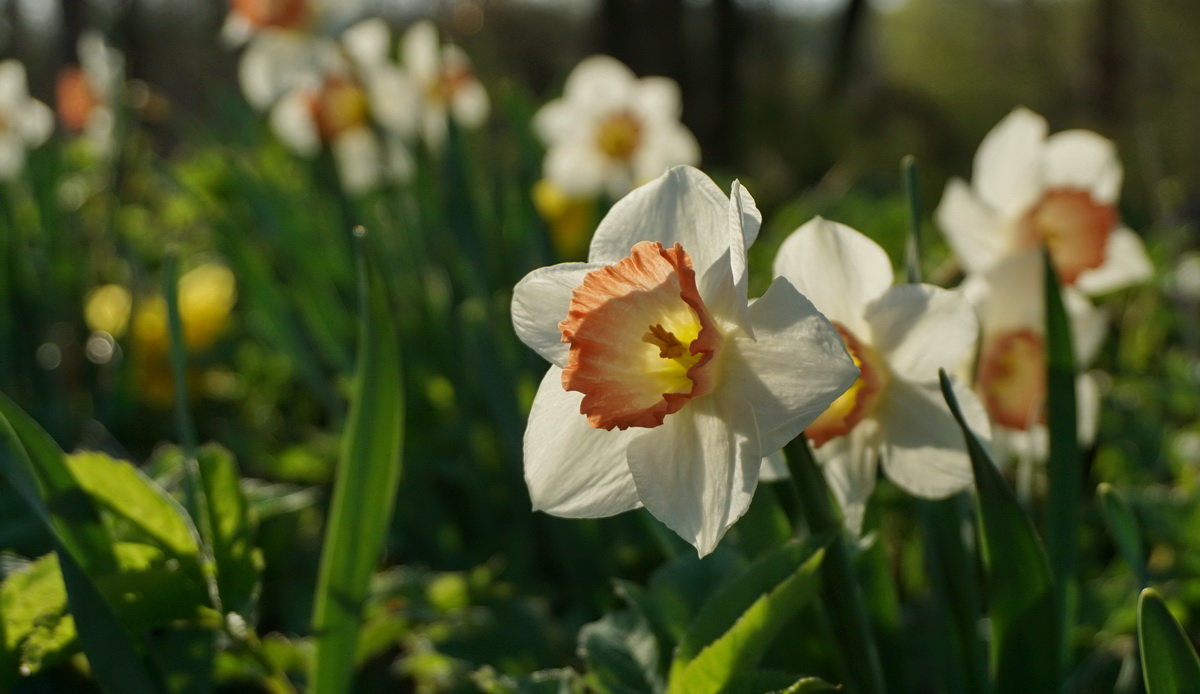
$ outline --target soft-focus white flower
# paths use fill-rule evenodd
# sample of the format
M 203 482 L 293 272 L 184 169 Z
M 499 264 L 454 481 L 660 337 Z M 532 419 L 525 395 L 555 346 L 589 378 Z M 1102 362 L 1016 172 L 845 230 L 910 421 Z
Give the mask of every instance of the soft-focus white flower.
M 746 251 L 759 232 L 760 216 L 751 197 L 736 182 L 728 198 L 702 173 L 689 167 L 676 167 L 617 202 L 601 223 L 591 243 L 588 262 L 555 265 L 530 272 L 515 288 L 512 309 L 514 327 L 520 339 L 552 363 L 536 394 L 524 439 L 525 476 L 535 510 L 568 517 L 604 517 L 643 506 L 704 554 L 711 552 L 728 528 L 746 511 L 758 483 L 762 458 L 788 443 L 853 382 L 858 373 L 834 327 L 787 280 L 777 279 L 762 298 L 748 305 L 746 293 Z
M 988 272 L 968 277 L 961 290 L 978 310 L 981 328 L 981 339 L 973 386 L 992 421 L 993 441 L 999 452 L 1028 460 L 1044 460 L 1048 453 L 1045 404 L 1046 392 L 1046 352 L 1043 265 L 1041 252 L 1033 250 L 1007 258 Z M 1107 330 L 1107 321 L 1103 312 L 1093 306 L 1082 293 L 1072 287 L 1063 287 L 1063 301 L 1070 325 L 1076 365 L 1081 371 L 1095 356 L 1101 346 Z M 1094 438 L 1099 410 L 1099 395 L 1095 381 L 1090 375 L 1081 373 L 1076 380 L 1079 439 L 1087 444 Z
M 356 194 L 368 191 L 385 179 L 403 180 L 411 174 L 411 160 L 406 143 L 416 127 L 416 107 L 419 99 L 415 86 L 398 67 L 387 59 L 387 45 L 390 40 L 386 25 L 379 20 L 368 20 L 345 31 L 341 45 L 327 39 L 316 40 L 314 45 L 321 59 L 293 77 L 294 83 L 271 107 L 270 122 L 278 137 L 301 156 L 315 156 L 324 145 L 330 148 L 341 180 L 347 191 Z
M 972 185 L 951 179 L 935 215 L 951 246 L 968 273 L 985 272 L 1010 255 L 1045 244 L 1049 248 L 1061 281 L 1090 294 L 1101 293 L 1147 279 L 1153 271 L 1139 236 L 1121 225 L 1116 205 L 1124 173 L 1112 142 L 1088 130 L 1068 130 L 1048 136 L 1046 119 L 1024 108 L 1015 109 L 985 137 L 975 156 Z
M 925 284 L 893 285 L 893 269 L 886 253 L 877 243 L 850 227 L 817 217 L 796 230 L 784 241 L 775 260 L 775 274 L 787 279 L 834 323 L 861 372 L 858 380 L 805 430 L 852 532 L 860 532 L 864 508 L 876 482 L 877 465 L 881 463 L 889 478 L 905 491 L 922 498 L 944 498 L 969 486 L 973 479 L 962 433 L 944 401 L 938 381 L 939 368 L 952 371 L 975 351 L 979 327 L 972 305 L 958 293 Z M 988 420 L 979 401 L 966 386 L 956 384 L 956 393 L 965 418 L 980 436 L 989 436 Z
M 25 66 L 17 60 L 0 60 L 0 180 L 10 180 L 18 176 L 24 169 L 27 151 L 40 145 L 47 140 L 53 129 L 53 114 L 47 106 L 29 95 Z
M 346 0 L 228 0 L 229 10 L 221 30 L 221 37 L 228 44 L 236 46 L 245 43 L 260 33 L 275 31 L 315 34 L 324 27 L 337 24 L 339 20 L 360 11 L 362 2 L 350 2 Z
M 474 73 L 470 59 L 461 48 L 452 44 L 441 44 L 435 24 L 428 20 L 418 22 L 409 28 L 402 38 L 400 48 L 403 65 L 420 90 L 422 107 L 421 128 L 422 136 L 431 148 L 438 148 L 446 136 L 448 117 L 452 117 L 458 125 L 468 128 L 477 128 L 485 122 L 490 112 L 490 102 L 487 92 Z
M 59 71 L 56 86 L 56 104 L 60 122 L 67 131 L 84 133 L 98 153 L 105 154 L 110 153 L 115 144 L 114 135 L 116 120 L 114 108 L 124 80 L 124 57 L 97 32 L 89 30 L 81 36 L 77 45 L 78 65 L 68 66 Z
M 563 97 L 547 104 L 535 115 L 534 128 L 547 147 L 543 174 L 568 195 L 579 197 L 595 196 L 604 193 L 616 197 L 657 176 L 670 166 L 698 164 L 700 157 L 699 147 L 691 132 L 680 123 L 682 104 L 678 83 L 666 77 L 637 78 L 624 64 L 608 56 L 598 55 L 583 59 L 567 78 Z

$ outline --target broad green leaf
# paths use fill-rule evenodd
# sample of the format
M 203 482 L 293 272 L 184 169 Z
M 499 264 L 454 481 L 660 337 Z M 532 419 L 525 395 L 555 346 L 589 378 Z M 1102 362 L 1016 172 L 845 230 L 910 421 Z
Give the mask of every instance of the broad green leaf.
M 76 635 L 74 621 L 67 611 L 66 595 L 56 555 L 48 554 L 31 563 L 23 569 L 12 574 L 0 586 L 0 610 L 4 624 L 5 649 L 14 655 L 24 673 L 36 673 L 45 664 L 52 664 L 76 649 Z
M 982 553 L 985 565 L 991 634 L 991 667 L 996 694 L 1021 694 L 1058 691 L 1061 685 L 1059 660 L 1060 624 L 1052 579 L 1046 554 L 1032 524 L 999 472 L 986 449 L 964 420 L 948 376 L 943 370 L 940 374 L 943 395 L 964 435 L 975 479 Z
M 178 503 L 133 465 L 96 452 L 81 452 L 65 456 L 68 467 L 79 484 L 103 509 L 129 522 L 154 542 L 173 554 L 186 557 L 194 557 L 200 553 L 193 528 L 185 518 L 185 513 Z
M 104 525 L 92 500 L 74 479 L 59 447 L 40 427 L 5 396 L 0 395 L 0 437 L 6 445 L 0 451 L 0 464 L 35 515 L 41 518 L 55 538 L 71 613 L 75 619 L 80 641 L 92 667 L 93 676 L 103 690 L 111 694 L 151 694 L 164 691 L 161 675 L 146 657 L 143 644 L 129 633 L 118 620 L 116 608 L 105 600 L 96 583 L 98 577 L 114 574 L 118 568 L 113 539 Z
M 802 543 L 793 541 L 765 555 L 754 563 L 730 585 L 719 591 L 710 598 L 677 648 L 667 692 L 719 692 L 724 690 L 734 678 L 754 668 L 775 636 L 815 592 L 817 585 L 817 573 L 825 553 L 816 541 Z
M 1138 605 L 1138 635 L 1146 694 L 1192 694 L 1200 691 L 1200 660 L 1189 638 L 1167 608 L 1160 595 L 1153 588 L 1142 589 Z
M 597 690 L 609 694 L 624 694 L 662 691 L 662 683 L 657 671 L 659 654 L 657 641 L 647 621 L 636 611 L 624 610 L 606 615 L 599 620 L 585 625 L 579 632 L 579 652 L 588 665 L 588 679 Z
M 736 677 L 724 691 L 723 694 L 808 694 L 831 691 L 838 691 L 842 688 L 815 677 L 798 677 L 782 672 L 761 670 L 742 676 Z
M 1076 580 L 1082 511 L 1081 493 L 1085 481 L 1077 430 L 1076 373 L 1069 319 L 1064 306 L 1057 273 L 1048 251 L 1043 250 L 1045 317 L 1046 321 L 1046 413 L 1049 438 L 1049 456 L 1047 462 L 1046 547 L 1050 563 L 1061 621 L 1059 635 L 1065 638 L 1074 623 Z M 1065 641 L 1062 648 L 1060 657 L 1065 657 Z
M 1100 483 L 1097 492 L 1097 502 L 1106 525 L 1119 553 L 1133 571 L 1142 587 L 1147 584 L 1148 580 L 1144 549 L 1138 522 L 1134 511 L 1120 493 L 1107 483 Z
M 209 540 L 217 571 L 217 582 L 223 610 L 227 612 L 252 613 L 257 594 L 262 566 L 261 554 L 254 545 L 255 533 L 250 511 L 239 482 L 240 476 L 232 454 L 222 447 L 210 444 L 199 448 L 198 465 L 212 533 Z
M 401 445 L 403 421 L 399 347 L 384 286 L 373 263 L 367 259 L 360 238 L 360 332 L 355 384 L 341 452 L 318 577 L 313 619 L 316 650 L 310 688 L 314 694 L 340 694 L 348 691 L 354 674 L 354 657 L 369 579 L 382 550 L 401 471 Z

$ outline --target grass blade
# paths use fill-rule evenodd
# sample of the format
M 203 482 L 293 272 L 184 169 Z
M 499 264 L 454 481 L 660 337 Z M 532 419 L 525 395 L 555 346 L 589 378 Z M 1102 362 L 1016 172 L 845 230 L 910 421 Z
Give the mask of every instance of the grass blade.
M 1147 694 L 1182 694 L 1200 692 L 1200 661 L 1187 635 L 1168 610 L 1160 595 L 1154 589 L 1146 588 L 1141 593 L 1138 605 L 1138 636 L 1141 655 L 1144 681 Z
M 1139 525 L 1133 509 L 1125 499 L 1108 483 L 1100 483 L 1097 492 L 1097 502 L 1106 525 L 1119 553 L 1132 569 L 1142 587 L 1148 585 L 1148 576 L 1145 558 L 1145 553 Z
M 310 688 L 314 694 L 339 694 L 349 691 L 353 676 L 359 628 L 370 576 L 382 550 L 401 470 L 402 400 L 399 349 L 383 284 L 375 267 L 366 256 L 364 231 L 356 229 L 359 238 L 360 332 L 354 390 L 342 447 L 318 578 L 313 620 L 316 648 Z
M 991 668 L 997 694 L 1017 694 L 1058 691 L 1060 686 L 1060 659 L 1047 654 L 1057 654 L 1061 643 L 1060 624 L 1053 581 L 1045 551 L 1028 516 L 1024 512 L 985 448 L 963 418 L 949 378 L 943 369 L 940 374 L 943 395 L 964 435 L 975 479 L 982 552 L 985 565 L 991 634 Z
M 922 223 L 919 194 L 916 160 L 913 155 L 907 155 L 902 159 L 901 166 L 902 176 L 909 209 L 909 232 L 906 238 L 906 264 L 907 282 L 912 283 L 922 282 L 920 232 Z
M 1047 380 L 1046 409 L 1049 438 L 1047 513 L 1045 520 L 1046 546 L 1054 579 L 1061 622 L 1060 633 L 1064 640 L 1059 656 L 1066 662 L 1068 639 L 1076 612 L 1077 592 L 1076 574 L 1082 515 L 1082 491 L 1084 475 L 1077 434 L 1076 371 L 1069 320 L 1064 305 L 1058 277 L 1048 253 L 1044 251 L 1044 292 L 1046 327 Z
M 801 498 L 802 510 L 811 533 L 833 533 L 834 537 L 827 547 L 821 569 L 821 595 L 828 612 L 839 651 L 842 655 L 848 680 L 853 686 L 852 691 L 867 694 L 880 694 L 886 691 L 880 658 L 860 588 L 852 567 L 847 543 L 843 535 L 841 520 L 834 508 L 824 476 L 813 457 L 806 437 L 802 434 L 785 447 L 785 451 L 790 477 Z

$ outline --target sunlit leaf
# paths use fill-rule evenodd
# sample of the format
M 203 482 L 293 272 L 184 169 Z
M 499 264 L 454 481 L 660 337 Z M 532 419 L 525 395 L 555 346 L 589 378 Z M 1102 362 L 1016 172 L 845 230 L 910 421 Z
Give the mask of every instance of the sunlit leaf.
M 1144 681 L 1148 694 L 1188 694 L 1200 691 L 1200 660 L 1189 638 L 1167 608 L 1161 597 L 1155 590 L 1147 588 L 1141 592 L 1138 605 L 1138 634 Z

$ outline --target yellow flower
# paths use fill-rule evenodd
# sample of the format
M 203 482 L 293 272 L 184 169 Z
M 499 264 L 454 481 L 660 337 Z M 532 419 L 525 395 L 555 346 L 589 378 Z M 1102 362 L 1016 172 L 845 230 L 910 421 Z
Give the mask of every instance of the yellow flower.
M 125 287 L 115 284 L 107 284 L 91 290 L 85 299 L 84 318 L 89 329 L 95 332 L 105 332 L 116 338 L 120 338 L 128 327 L 132 305 L 132 296 Z
M 588 198 L 574 198 L 569 196 L 551 181 L 547 179 L 541 179 L 533 186 L 533 201 L 539 213 L 547 224 L 553 245 L 558 256 L 565 259 L 578 258 L 585 256 L 590 239 L 595 215 L 595 200 Z
M 210 263 L 199 266 L 184 274 L 179 281 L 179 303 L 185 342 L 190 350 L 200 351 L 209 347 L 222 335 L 227 328 L 231 311 L 237 297 L 236 279 L 231 271 L 224 266 Z

